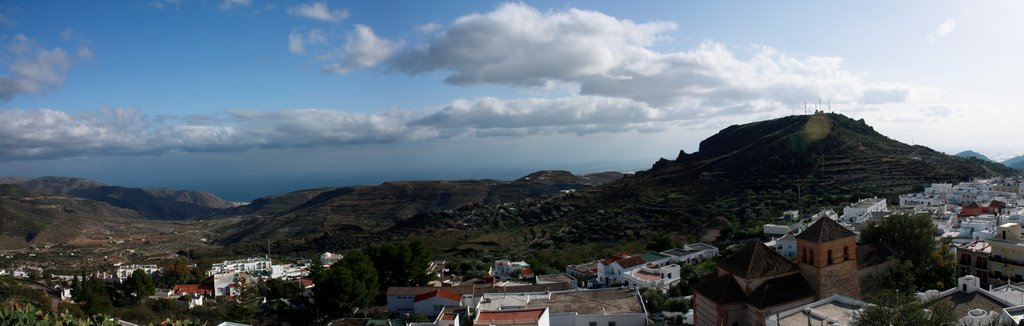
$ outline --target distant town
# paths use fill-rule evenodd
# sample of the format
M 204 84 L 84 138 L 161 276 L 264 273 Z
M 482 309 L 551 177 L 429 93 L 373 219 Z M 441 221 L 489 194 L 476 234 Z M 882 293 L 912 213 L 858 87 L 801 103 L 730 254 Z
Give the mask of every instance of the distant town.
M 331 324 L 358 325 L 536 325 L 639 326 L 655 324 L 710 325 L 852 325 L 871 317 L 872 310 L 898 311 L 900 307 L 884 307 L 865 301 L 864 296 L 882 293 L 871 287 L 899 269 L 898 250 L 884 241 L 865 243 L 864 237 L 877 237 L 878 224 L 900 223 L 899 219 L 927 218 L 926 229 L 942 255 L 953 258 L 955 275 L 940 276 L 956 280 L 938 288 L 925 288 L 914 294 L 904 293 L 921 307 L 945 304 L 958 325 L 1020 324 L 1024 317 L 1024 211 L 1024 183 L 1020 177 L 973 180 L 969 182 L 932 184 L 919 193 L 901 194 L 897 204 L 882 198 L 864 198 L 838 210 L 827 209 L 805 216 L 798 210 L 787 211 L 775 222 L 763 225 L 763 238 L 723 248 L 700 242 L 660 251 L 625 252 L 566 266 L 563 274 L 538 275 L 527 262 L 508 259 L 494 261 L 485 277 L 470 279 L 451 273 L 444 260 L 431 260 L 421 272 L 431 279 L 425 286 L 392 286 L 378 289 L 387 303 L 381 307 L 356 306 L 354 316 L 335 319 Z M 50 308 L 58 310 L 59 302 L 82 300 L 82 285 L 92 280 L 126 287 L 146 277 L 153 290 L 139 292 L 154 300 L 165 300 L 186 310 L 242 300 L 248 289 L 269 283 L 286 284 L 299 292 L 291 298 L 255 298 L 264 305 L 270 300 L 292 307 L 316 304 L 317 278 L 346 261 L 346 255 L 324 252 L 317 260 L 273 261 L 267 256 L 244 257 L 212 264 L 191 282 L 175 281 L 168 269 L 157 265 L 115 264 L 113 269 L 81 275 L 58 275 L 30 265 L 3 267 L 0 276 L 33 283 L 56 302 Z M 701 264 L 714 266 L 706 275 L 691 276 Z M 183 266 L 185 270 L 198 268 L 194 264 Z

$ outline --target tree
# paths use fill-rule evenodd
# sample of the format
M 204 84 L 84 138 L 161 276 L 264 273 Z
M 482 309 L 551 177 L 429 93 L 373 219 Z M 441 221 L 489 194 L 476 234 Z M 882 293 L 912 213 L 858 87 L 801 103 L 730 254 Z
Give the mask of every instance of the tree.
M 955 284 L 955 276 L 956 264 L 954 257 L 950 256 L 950 243 L 944 242 L 941 246 L 937 246 L 935 239 L 936 228 L 928 214 L 916 214 L 914 215 L 894 215 L 884 218 L 879 222 L 869 224 L 861 234 L 861 238 L 864 243 L 871 243 L 880 242 L 893 250 L 900 263 L 894 270 L 884 276 L 881 281 L 882 288 L 899 289 L 906 291 L 915 291 L 921 289 L 944 289 Z M 929 266 L 929 268 L 915 268 L 921 266 Z
M 861 234 L 862 243 L 881 242 L 893 250 L 901 260 L 909 260 L 918 266 L 926 266 L 936 246 L 935 238 L 936 228 L 928 214 L 916 214 L 914 215 L 893 215 L 884 218 L 878 223 L 870 223 Z
M 140 269 L 136 269 L 132 274 L 125 282 L 124 286 L 126 291 L 133 296 L 139 298 L 153 295 L 155 292 L 155 284 L 152 278 L 144 271 Z
M 377 274 L 373 263 L 367 255 L 356 252 L 346 256 L 328 269 L 314 275 L 314 296 L 317 305 L 321 312 L 327 312 L 332 315 L 349 316 L 356 308 L 369 306 L 378 293 L 379 286 Z
M 373 266 L 377 271 L 381 289 L 393 286 L 418 286 L 425 285 L 432 279 L 432 275 L 427 272 L 432 254 L 422 241 L 418 240 L 408 243 L 389 243 L 377 246 L 368 247 L 365 252 L 373 262 Z

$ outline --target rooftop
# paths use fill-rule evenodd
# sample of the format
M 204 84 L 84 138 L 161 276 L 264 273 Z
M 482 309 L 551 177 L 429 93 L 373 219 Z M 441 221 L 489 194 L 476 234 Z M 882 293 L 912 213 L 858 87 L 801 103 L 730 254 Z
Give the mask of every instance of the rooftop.
M 991 247 L 987 240 L 976 240 L 962 245 L 958 249 L 968 250 L 968 251 L 984 253 L 991 253 Z
M 738 253 L 728 257 L 720 261 L 718 267 L 725 270 L 734 275 L 747 279 L 752 279 L 773 276 L 798 271 L 797 265 L 771 248 L 770 248 L 759 242 L 751 242 Z
M 833 321 L 839 326 L 849 326 L 852 318 L 860 307 L 836 301 L 816 306 L 811 308 L 811 314 L 810 316 L 811 324 L 828 323 L 828 321 Z M 795 313 L 781 319 L 780 324 L 786 326 L 803 326 L 808 325 L 808 317 L 801 313 Z
M 856 234 L 844 227 L 834 220 L 828 218 L 818 219 L 805 230 L 796 236 L 796 238 L 818 243 L 831 241 L 848 237 L 856 236 Z
M 1007 306 L 979 292 L 968 293 L 960 291 L 957 291 L 949 295 L 941 297 L 929 303 L 929 307 L 940 302 L 944 302 L 950 305 L 953 309 L 956 316 L 966 316 L 970 310 L 977 309 L 981 309 L 985 311 L 1000 311 Z
M 669 256 L 657 253 L 649 252 L 640 255 L 641 258 L 646 262 L 651 262 L 661 260 L 667 258 L 669 258 Z
M 473 324 L 486 325 L 524 325 L 537 324 L 539 320 L 544 313 L 546 309 L 524 309 L 510 310 L 488 311 L 480 311 Z
M 574 312 L 580 314 L 606 314 L 646 313 L 635 290 L 627 288 L 612 288 L 610 289 L 558 292 L 546 294 L 539 293 L 529 294 L 503 294 L 495 293 L 485 295 L 479 306 L 479 310 L 497 310 L 503 307 L 550 308 L 551 313 L 559 313 Z

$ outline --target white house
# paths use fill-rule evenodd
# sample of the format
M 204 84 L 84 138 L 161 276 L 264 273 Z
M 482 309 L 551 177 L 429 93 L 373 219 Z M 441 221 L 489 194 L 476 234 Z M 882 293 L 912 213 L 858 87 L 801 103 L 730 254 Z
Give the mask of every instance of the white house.
M 462 302 L 462 295 L 458 294 L 442 289 L 438 289 L 433 291 L 416 295 L 413 301 L 413 312 L 436 318 L 445 306 L 460 306 Z
M 612 256 L 603 260 L 599 261 L 597 265 L 598 275 L 597 281 L 601 284 L 607 285 L 624 282 L 624 273 L 642 267 L 646 262 L 642 257 L 631 255 L 622 254 Z
M 670 256 L 672 263 L 681 264 L 694 264 L 704 260 L 719 256 L 719 251 L 717 247 L 702 243 L 686 244 L 681 248 L 676 248 L 660 252 L 663 254 Z
M 770 241 L 765 243 L 765 245 L 770 247 L 780 254 L 788 258 L 796 257 L 797 250 L 796 243 L 796 237 L 791 233 L 779 238 L 774 238 Z
M 830 218 L 834 220 L 838 220 L 839 216 L 834 210 L 830 209 L 825 209 L 811 216 L 812 221 L 817 221 L 819 218 L 826 217 Z
M 877 212 L 883 212 L 887 211 L 886 199 L 882 198 L 866 198 L 843 208 L 843 214 L 842 219 L 847 222 L 854 223 L 862 223 L 871 217 L 870 213 Z
M 263 271 L 269 273 L 272 271 L 272 266 L 271 259 L 263 257 L 258 257 L 239 260 L 225 261 L 221 263 L 212 264 L 210 271 L 207 273 L 210 275 L 225 273 L 231 273 L 255 271 Z
M 506 279 L 510 278 L 514 272 L 519 271 L 521 277 L 526 278 L 532 277 L 533 272 L 529 264 L 523 261 L 513 262 L 507 259 L 495 261 L 493 270 L 494 276 L 500 279 Z
M 204 296 L 200 295 L 191 294 L 187 294 L 180 297 L 176 300 L 177 304 L 185 308 L 190 310 L 198 306 L 202 306 L 204 302 Z
M 670 287 L 674 285 L 680 281 L 680 266 L 675 264 L 671 264 L 664 266 L 659 266 L 650 264 L 637 269 L 624 273 L 624 282 L 627 286 L 642 288 L 651 288 L 658 289 L 664 293 L 668 291 Z
M 141 270 L 147 274 L 152 277 L 162 270 L 162 268 L 160 268 L 156 265 L 136 265 L 125 265 L 119 266 L 115 274 L 115 275 L 120 283 L 124 283 L 134 272 L 136 270 Z

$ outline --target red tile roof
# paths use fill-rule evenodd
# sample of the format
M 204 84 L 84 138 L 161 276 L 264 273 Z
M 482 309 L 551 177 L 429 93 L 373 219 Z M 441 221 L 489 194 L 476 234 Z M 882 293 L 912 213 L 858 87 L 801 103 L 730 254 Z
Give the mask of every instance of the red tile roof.
M 499 324 L 510 324 L 533 323 L 537 323 L 547 308 L 541 308 L 539 309 L 503 310 L 493 311 L 480 311 L 474 323 L 476 325 Z
M 308 288 L 314 286 L 314 283 L 312 279 L 306 278 L 300 278 L 299 280 L 298 278 L 298 283 L 304 288 Z
M 417 295 L 414 299 L 414 302 L 420 302 L 420 301 L 436 297 L 440 297 L 448 299 L 453 301 L 460 302 L 462 297 L 460 294 L 453 293 L 445 290 L 438 289 L 433 291 Z
M 208 289 L 204 287 L 200 284 L 187 284 L 185 285 L 175 285 L 172 291 L 176 294 L 201 294 L 212 295 L 213 293 L 212 289 Z

